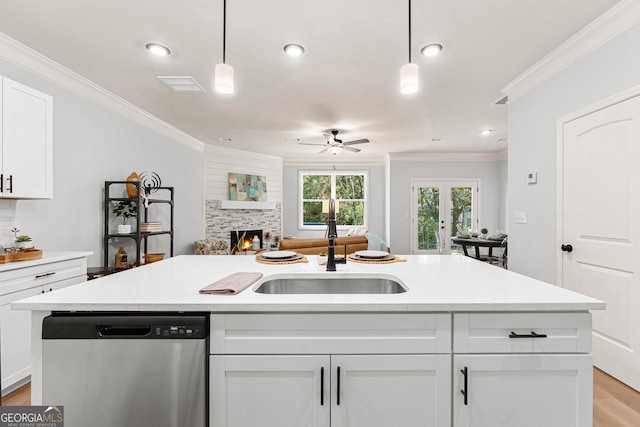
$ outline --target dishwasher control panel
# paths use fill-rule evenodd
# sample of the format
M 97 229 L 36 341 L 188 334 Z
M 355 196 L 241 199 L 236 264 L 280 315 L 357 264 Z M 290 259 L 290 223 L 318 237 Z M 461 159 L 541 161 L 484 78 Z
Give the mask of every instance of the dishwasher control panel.
M 186 338 L 204 338 L 204 332 L 202 327 L 195 325 L 173 324 L 168 325 L 155 325 L 153 330 L 153 334 L 157 337 Z

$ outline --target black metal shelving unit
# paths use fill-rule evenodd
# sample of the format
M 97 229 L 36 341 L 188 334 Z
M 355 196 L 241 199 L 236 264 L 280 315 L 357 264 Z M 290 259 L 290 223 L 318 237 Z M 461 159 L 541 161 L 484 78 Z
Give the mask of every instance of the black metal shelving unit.
M 140 259 L 141 247 L 145 255 L 147 252 L 147 238 L 160 235 L 168 235 L 170 241 L 169 256 L 173 257 L 174 237 L 174 187 L 147 187 L 143 189 L 147 195 L 147 205 L 158 204 L 167 204 L 170 208 L 170 225 L 169 230 L 141 233 L 140 228 L 141 222 L 149 222 L 148 213 L 148 209 L 142 196 L 142 183 L 138 181 L 105 181 L 104 206 L 104 227 L 103 250 L 103 265 L 105 270 L 115 270 L 109 267 L 108 251 L 109 243 L 112 238 L 130 238 L 134 240 L 136 247 L 136 266 L 140 266 Z M 111 202 L 117 202 L 120 201 L 130 201 L 136 203 L 137 207 L 136 224 L 136 231 L 127 234 L 111 233 L 109 229 L 109 221 L 111 217 Z M 135 185 L 138 197 L 133 198 L 123 197 L 111 197 L 111 188 L 113 185 L 120 186 L 122 190 L 126 189 L 126 185 Z M 158 193 L 167 196 L 163 198 L 158 197 Z M 144 215 L 144 220 L 141 220 L 141 215 Z

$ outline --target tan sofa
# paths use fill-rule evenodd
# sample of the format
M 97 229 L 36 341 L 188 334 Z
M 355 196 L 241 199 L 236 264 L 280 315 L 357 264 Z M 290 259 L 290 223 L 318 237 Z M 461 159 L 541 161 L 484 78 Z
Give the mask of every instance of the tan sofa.
M 313 255 L 328 251 L 328 238 L 309 238 L 299 239 L 295 239 L 281 239 L 279 247 L 280 250 L 288 250 L 297 252 L 302 254 Z M 347 255 L 360 250 L 368 250 L 368 241 L 366 235 L 357 235 L 351 236 L 338 237 L 335 242 L 335 253 L 339 255 L 344 255 L 345 245 L 346 246 Z

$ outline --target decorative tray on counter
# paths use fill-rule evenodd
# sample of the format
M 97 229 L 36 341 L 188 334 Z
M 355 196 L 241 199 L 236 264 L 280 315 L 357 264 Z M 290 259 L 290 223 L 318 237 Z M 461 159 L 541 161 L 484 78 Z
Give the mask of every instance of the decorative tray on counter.
M 5 263 L 38 259 L 42 258 L 42 250 L 33 248 L 28 249 L 22 249 L 16 252 L 9 252 L 5 249 L 0 258 L 0 264 Z

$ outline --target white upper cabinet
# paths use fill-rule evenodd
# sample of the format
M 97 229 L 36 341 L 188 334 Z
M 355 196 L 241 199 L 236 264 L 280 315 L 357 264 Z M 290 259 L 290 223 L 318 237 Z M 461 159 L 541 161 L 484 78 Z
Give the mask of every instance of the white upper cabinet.
M 0 141 L 2 147 L 0 163 L 0 198 L 47 199 L 53 197 L 53 138 L 52 134 L 53 126 L 53 97 L 6 78 L 2 77 L 2 97 L 0 125 L 2 130 Z

